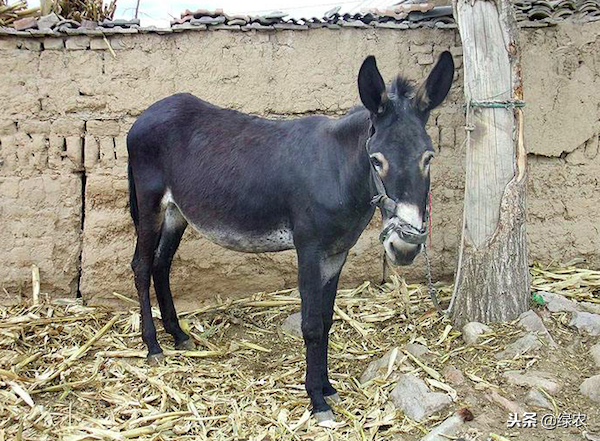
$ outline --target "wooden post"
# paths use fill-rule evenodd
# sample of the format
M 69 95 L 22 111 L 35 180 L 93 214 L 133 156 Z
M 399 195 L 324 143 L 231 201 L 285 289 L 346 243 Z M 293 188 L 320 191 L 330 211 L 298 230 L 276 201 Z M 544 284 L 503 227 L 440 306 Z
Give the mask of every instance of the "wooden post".
M 449 310 L 453 321 L 458 327 L 470 321 L 486 322 L 511 320 L 528 309 L 529 293 L 529 278 L 525 218 L 526 178 L 526 153 L 523 140 L 523 123 L 521 74 L 518 45 L 518 29 L 510 0 L 453 0 L 454 14 L 459 27 L 463 48 L 464 80 L 467 120 L 466 175 L 462 238 L 453 296 Z

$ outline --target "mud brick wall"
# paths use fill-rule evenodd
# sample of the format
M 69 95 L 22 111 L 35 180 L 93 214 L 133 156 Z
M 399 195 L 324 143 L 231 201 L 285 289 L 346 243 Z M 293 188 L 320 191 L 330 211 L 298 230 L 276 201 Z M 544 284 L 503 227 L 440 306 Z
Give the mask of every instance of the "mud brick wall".
M 64 38 L 0 37 L 0 231 L 0 283 L 13 301 L 22 292 L 29 296 L 31 263 L 41 266 L 42 290 L 56 296 L 81 294 L 91 303 L 114 303 L 113 291 L 135 295 L 129 266 L 135 239 L 128 212 L 126 133 L 137 116 L 153 102 L 175 92 L 190 92 L 212 103 L 271 118 L 289 118 L 312 114 L 341 115 L 358 102 L 356 75 L 363 57 L 373 53 L 387 82 L 398 73 L 422 81 L 440 52 L 448 49 L 456 56 L 456 80 L 446 103 L 432 114 L 428 128 L 439 151 L 433 165 L 433 264 L 436 277 L 450 278 L 453 274 L 460 231 L 464 174 L 463 165 L 464 119 L 462 111 L 462 61 L 459 35 L 454 29 L 344 29 L 340 30 L 318 29 L 307 31 L 193 31 L 165 35 L 142 33 L 104 38 L 83 35 Z M 529 226 L 532 259 L 548 263 L 584 256 L 595 267 L 600 265 L 598 134 L 599 130 L 600 24 L 568 25 L 521 31 L 527 112 L 526 142 L 530 153 Z M 197 304 L 218 295 L 235 296 L 296 285 L 295 253 L 245 254 L 223 250 L 188 229 L 175 259 L 172 282 L 179 304 Z M 343 286 L 381 278 L 381 251 L 376 219 L 353 250 L 343 273 Z M 414 265 L 399 271 L 413 280 L 424 277 L 421 256 Z

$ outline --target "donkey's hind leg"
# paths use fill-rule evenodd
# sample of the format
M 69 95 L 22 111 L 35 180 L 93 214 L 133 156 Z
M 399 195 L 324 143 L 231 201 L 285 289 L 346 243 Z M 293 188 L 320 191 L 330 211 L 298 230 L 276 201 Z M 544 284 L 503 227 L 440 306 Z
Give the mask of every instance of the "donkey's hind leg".
M 192 350 L 196 347 L 188 335 L 184 333 L 179 324 L 172 296 L 169 277 L 172 261 L 178 247 L 183 234 L 187 226 L 187 221 L 184 219 L 179 210 L 174 204 L 169 204 L 166 209 L 161 231 L 160 240 L 155 252 L 152 272 L 157 298 L 161 312 L 163 324 L 166 332 L 172 335 L 174 339 L 176 349 Z
M 156 330 L 152 318 L 150 298 L 149 294 L 154 255 L 155 250 L 159 240 L 163 213 L 161 207 L 161 194 L 154 192 L 141 193 L 138 189 L 137 199 L 139 210 L 139 219 L 137 229 L 137 240 L 135 252 L 131 265 L 134 275 L 135 285 L 138 292 L 141 316 L 142 338 L 148 348 L 148 362 L 154 362 L 162 359 L 162 351 L 156 337 Z

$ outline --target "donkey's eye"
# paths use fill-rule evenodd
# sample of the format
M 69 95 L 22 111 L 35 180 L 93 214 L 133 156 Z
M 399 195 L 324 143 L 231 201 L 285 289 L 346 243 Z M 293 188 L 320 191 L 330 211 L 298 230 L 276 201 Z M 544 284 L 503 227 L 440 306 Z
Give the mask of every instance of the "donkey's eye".
M 382 163 L 380 159 L 375 156 L 371 156 L 370 159 L 372 164 L 377 168 L 381 168 L 383 164 Z

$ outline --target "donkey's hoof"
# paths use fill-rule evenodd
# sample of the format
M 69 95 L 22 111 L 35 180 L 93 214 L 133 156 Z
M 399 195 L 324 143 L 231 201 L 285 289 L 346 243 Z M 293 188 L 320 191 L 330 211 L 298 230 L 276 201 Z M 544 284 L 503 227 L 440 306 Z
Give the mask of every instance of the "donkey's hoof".
M 313 414 L 319 426 L 324 427 L 332 428 L 336 426 L 335 418 L 332 410 L 326 410 L 328 411 L 317 412 Z
M 156 366 L 164 363 L 165 357 L 164 355 L 162 352 L 155 354 L 149 354 L 147 357 L 147 363 L 152 366 Z
M 337 392 L 333 394 L 328 396 L 325 396 L 325 400 L 331 405 L 332 404 L 339 404 L 341 401 L 341 399 L 338 393 Z
M 175 347 L 176 350 L 191 351 L 196 349 L 196 346 L 192 339 L 188 339 L 183 341 L 176 344 Z

